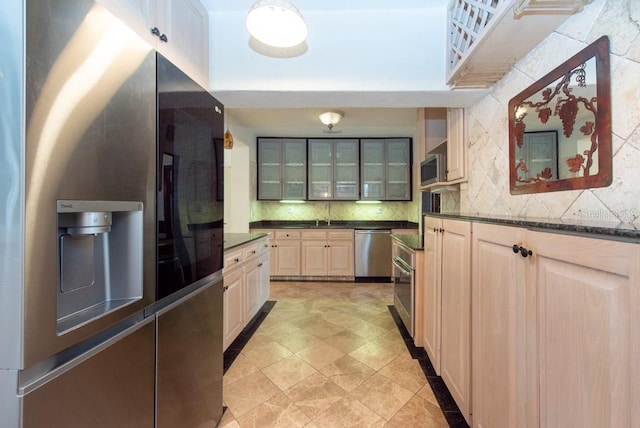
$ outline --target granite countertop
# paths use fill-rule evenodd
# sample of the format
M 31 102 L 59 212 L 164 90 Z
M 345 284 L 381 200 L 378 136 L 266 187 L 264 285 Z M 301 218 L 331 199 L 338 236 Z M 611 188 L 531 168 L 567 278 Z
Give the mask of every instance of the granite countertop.
M 227 250 L 267 236 L 267 234 L 263 233 L 224 233 L 224 250 Z
M 640 240 L 640 230 L 637 226 L 627 223 L 590 220 L 569 220 L 546 218 L 527 218 L 511 216 L 489 216 L 476 214 L 462 213 L 428 213 L 429 216 L 485 223 L 501 224 L 540 230 L 589 235 L 593 237 L 611 238 L 635 241 Z
M 418 223 L 406 221 L 392 221 L 388 220 L 374 221 L 344 220 L 331 220 L 329 225 L 325 220 L 321 220 L 316 224 L 316 220 L 263 220 L 250 223 L 250 228 L 274 229 L 283 228 L 315 228 L 328 229 L 326 228 L 363 229 L 371 230 L 380 229 L 418 229 Z
M 415 251 L 420 251 L 424 250 L 424 243 L 422 235 L 414 234 L 393 234 L 390 236 L 403 244 L 407 247 Z

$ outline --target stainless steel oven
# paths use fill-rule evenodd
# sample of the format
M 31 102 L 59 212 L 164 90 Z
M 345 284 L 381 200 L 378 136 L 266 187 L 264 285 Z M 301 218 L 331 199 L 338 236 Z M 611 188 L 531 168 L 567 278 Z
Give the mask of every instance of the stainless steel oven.
M 393 269 L 394 291 L 394 305 L 398 313 L 411 337 L 414 337 L 414 299 L 415 277 L 415 252 L 394 240 L 393 251 Z

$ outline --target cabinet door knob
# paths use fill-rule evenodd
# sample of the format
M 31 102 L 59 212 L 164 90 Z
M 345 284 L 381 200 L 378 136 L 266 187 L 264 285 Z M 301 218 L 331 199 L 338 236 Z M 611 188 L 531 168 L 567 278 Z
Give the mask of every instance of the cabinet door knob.
M 526 257 L 534 255 L 532 251 L 525 248 L 516 244 L 512 247 L 513 252 L 516 254 L 520 253 L 522 257 L 526 258 Z
M 235 258 L 234 261 L 237 263 L 240 261 L 239 258 Z
M 259 266 L 257 267 L 262 267 L 263 265 L 263 263 L 261 263 L 257 265 Z
M 444 231 L 443 227 L 442 229 L 441 227 L 439 230 L 440 233 L 443 233 Z
M 161 36 L 159 37 L 162 42 L 168 42 L 168 39 L 166 35 L 165 34 L 161 34 L 163 35 L 159 35 Z
M 523 247 L 520 247 L 520 252 L 522 256 L 522 257 L 527 258 L 525 257 L 531 256 L 533 255 L 532 251 L 527 249 Z
M 252 250 L 252 254 L 256 254 L 256 250 Z
M 157 27 L 153 27 L 152 29 L 151 27 L 151 33 L 156 36 L 160 36 L 160 31 Z
M 438 229 L 437 228 L 433 228 L 433 232 L 436 233 L 437 233 Z

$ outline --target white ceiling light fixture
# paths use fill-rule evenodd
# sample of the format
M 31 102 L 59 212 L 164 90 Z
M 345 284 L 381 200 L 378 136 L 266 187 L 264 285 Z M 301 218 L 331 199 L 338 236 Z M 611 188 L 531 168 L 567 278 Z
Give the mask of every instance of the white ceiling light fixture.
M 319 118 L 323 124 L 324 124 L 329 128 L 323 132 L 327 133 L 338 133 L 342 131 L 334 131 L 333 128 L 340 121 L 344 115 L 344 113 L 339 111 L 330 111 L 319 114 Z
M 307 36 L 307 27 L 301 12 L 288 0 L 258 0 L 253 5 L 249 11 L 246 20 L 247 29 L 253 38 L 267 45 L 280 48 L 284 48 L 296 46 L 304 42 Z

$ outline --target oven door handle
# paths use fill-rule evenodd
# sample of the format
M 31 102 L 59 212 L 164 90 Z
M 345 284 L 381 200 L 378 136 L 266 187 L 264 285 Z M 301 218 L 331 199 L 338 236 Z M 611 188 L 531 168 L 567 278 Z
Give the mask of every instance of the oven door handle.
M 411 267 L 406 264 L 403 260 L 397 257 L 396 256 L 393 260 L 393 262 L 394 266 L 400 270 L 400 271 L 406 275 L 412 275 L 412 271 Z

